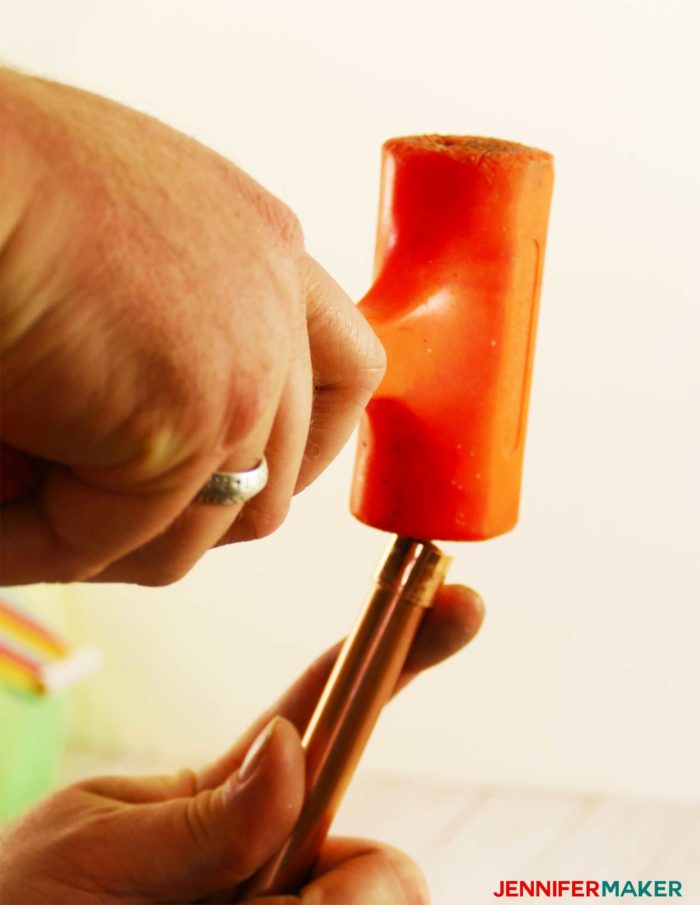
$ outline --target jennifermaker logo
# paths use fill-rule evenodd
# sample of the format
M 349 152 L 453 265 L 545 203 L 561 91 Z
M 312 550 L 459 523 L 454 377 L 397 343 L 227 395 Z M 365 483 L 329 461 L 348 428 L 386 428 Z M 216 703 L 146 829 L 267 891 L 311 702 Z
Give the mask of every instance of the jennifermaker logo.
M 571 880 L 528 881 L 509 880 L 500 882 L 498 889 L 493 892 L 493 897 L 544 898 L 557 898 L 567 895 L 573 897 L 627 897 L 632 898 L 649 897 L 653 898 L 682 897 L 682 882 L 667 880 L 642 881 L 622 880 L 607 881 Z

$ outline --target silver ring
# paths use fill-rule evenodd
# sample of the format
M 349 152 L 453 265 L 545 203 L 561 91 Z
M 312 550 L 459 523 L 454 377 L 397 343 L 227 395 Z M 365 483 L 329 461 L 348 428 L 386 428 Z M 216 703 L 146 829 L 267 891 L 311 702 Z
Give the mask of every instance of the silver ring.
M 251 470 L 240 472 L 214 472 L 208 481 L 201 489 L 195 498 L 195 502 L 216 505 L 235 505 L 246 502 L 261 492 L 267 484 L 268 478 L 268 467 L 264 455 L 257 466 Z

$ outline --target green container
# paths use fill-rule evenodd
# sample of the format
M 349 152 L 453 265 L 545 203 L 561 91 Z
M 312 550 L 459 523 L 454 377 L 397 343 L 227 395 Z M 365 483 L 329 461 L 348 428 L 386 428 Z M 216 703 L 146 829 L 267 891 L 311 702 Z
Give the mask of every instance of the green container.
M 8 820 L 20 814 L 38 799 L 52 790 L 56 782 L 65 736 L 67 699 L 62 695 L 51 695 L 39 696 L 12 689 L 0 683 L 0 820 Z

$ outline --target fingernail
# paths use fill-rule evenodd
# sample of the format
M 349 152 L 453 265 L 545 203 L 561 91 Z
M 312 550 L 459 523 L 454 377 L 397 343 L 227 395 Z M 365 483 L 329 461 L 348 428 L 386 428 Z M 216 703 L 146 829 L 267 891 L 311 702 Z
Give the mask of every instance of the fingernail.
M 280 717 L 274 717 L 256 738 L 249 748 L 243 761 L 238 771 L 237 778 L 239 783 L 246 782 L 259 768 L 262 764 L 264 760 L 272 739 L 280 721 Z

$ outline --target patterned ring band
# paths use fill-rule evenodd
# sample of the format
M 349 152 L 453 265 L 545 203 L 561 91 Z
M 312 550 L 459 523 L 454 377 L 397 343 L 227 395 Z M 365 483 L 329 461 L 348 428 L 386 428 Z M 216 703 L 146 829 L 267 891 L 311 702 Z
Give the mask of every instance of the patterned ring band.
M 208 481 L 201 489 L 195 498 L 195 502 L 213 505 L 236 505 L 247 502 L 262 491 L 268 482 L 268 467 L 264 455 L 258 464 L 251 470 L 239 472 L 214 472 Z

